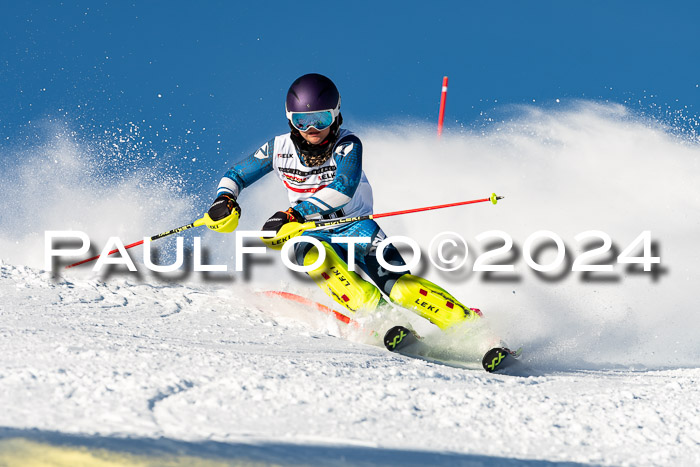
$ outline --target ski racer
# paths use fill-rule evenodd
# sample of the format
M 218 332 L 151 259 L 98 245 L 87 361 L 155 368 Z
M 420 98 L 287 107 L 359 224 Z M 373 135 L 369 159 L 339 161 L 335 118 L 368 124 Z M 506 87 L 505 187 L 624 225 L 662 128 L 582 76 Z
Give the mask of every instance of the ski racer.
M 275 237 L 263 239 L 269 247 L 275 239 L 284 238 L 285 225 L 313 220 L 370 215 L 373 211 L 372 188 L 362 169 L 363 145 L 358 136 L 346 129 L 342 129 L 341 100 L 338 90 L 330 79 L 320 74 L 306 74 L 293 82 L 286 96 L 286 116 L 291 132 L 271 138 L 251 155 L 229 169 L 219 183 L 216 198 L 205 216 L 206 225 L 212 230 L 231 233 L 237 226 L 241 210 L 236 200 L 242 190 L 272 171 L 287 188 L 290 207 L 275 213 L 264 223 L 263 230 L 279 232 Z M 414 311 L 443 330 L 463 321 L 476 319 L 480 313 L 465 306 L 448 292 L 430 281 L 407 272 L 397 273 L 381 268 L 376 256 L 377 244 L 387 236 L 373 219 L 343 223 L 328 230 L 303 231 L 302 236 L 312 236 L 321 242 L 326 252 L 326 258 L 322 265 L 308 274 L 329 296 L 352 313 L 360 311 L 374 311 L 386 303 L 384 296 L 401 307 Z M 294 255 L 297 264 L 307 266 L 315 263 L 319 256 L 317 248 L 307 241 L 295 244 Z M 372 281 L 367 281 L 348 267 L 348 243 L 342 243 L 342 237 L 368 237 L 370 241 L 354 244 L 354 262 Z M 384 258 L 391 266 L 406 266 L 404 260 L 393 244 L 384 249 Z

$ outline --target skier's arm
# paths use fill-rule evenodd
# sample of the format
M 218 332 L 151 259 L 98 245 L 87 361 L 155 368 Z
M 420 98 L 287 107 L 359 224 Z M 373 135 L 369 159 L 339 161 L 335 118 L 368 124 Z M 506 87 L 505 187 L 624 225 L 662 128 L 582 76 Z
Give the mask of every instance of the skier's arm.
M 334 156 L 337 166 L 336 178 L 330 184 L 317 192 L 310 198 L 294 206 L 294 210 L 308 220 L 317 219 L 324 215 L 331 213 L 340 209 L 350 201 L 358 187 L 362 173 L 362 144 L 357 136 L 351 135 L 341 141 L 336 148 Z
M 225 174 L 219 183 L 217 190 L 217 197 L 226 194 L 237 198 L 241 190 L 258 180 L 264 175 L 273 170 L 273 159 L 272 154 L 274 146 L 274 139 L 268 142 L 261 147 L 253 154 L 231 167 Z

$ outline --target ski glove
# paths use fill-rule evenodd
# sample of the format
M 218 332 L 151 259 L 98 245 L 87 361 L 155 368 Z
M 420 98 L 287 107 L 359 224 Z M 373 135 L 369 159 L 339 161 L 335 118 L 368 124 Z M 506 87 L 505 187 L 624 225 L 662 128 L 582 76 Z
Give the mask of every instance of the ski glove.
M 240 217 L 241 211 L 240 207 L 236 200 L 231 195 L 223 194 L 216 198 L 208 211 L 209 217 L 214 221 L 222 220 L 231 215 L 235 209 Z
M 292 222 L 302 223 L 305 222 L 304 217 L 291 207 L 285 211 L 278 211 L 266 221 L 262 229 L 264 231 L 273 231 L 278 232 L 286 224 Z

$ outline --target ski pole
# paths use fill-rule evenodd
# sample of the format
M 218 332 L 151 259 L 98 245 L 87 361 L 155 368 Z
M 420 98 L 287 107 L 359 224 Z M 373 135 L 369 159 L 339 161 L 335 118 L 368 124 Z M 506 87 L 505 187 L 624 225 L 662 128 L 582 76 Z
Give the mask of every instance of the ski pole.
M 327 228 L 327 227 L 357 221 L 387 217 L 424 211 L 440 209 L 457 206 L 491 201 L 494 205 L 499 200 L 505 198 L 502 196 L 498 196 L 494 193 L 488 198 L 478 199 L 440 205 L 376 214 L 362 216 L 323 220 L 319 221 L 310 221 L 299 225 L 297 235 L 301 234 L 303 231 Z M 150 242 L 191 228 L 206 225 L 203 217 L 191 223 L 184 226 L 155 235 L 149 238 Z M 72 264 L 65 267 L 67 269 L 81 265 L 98 259 L 101 255 L 98 255 Z M 124 246 L 124 249 L 129 249 L 144 243 L 144 239 Z M 113 249 L 107 255 L 111 255 L 119 251 L 118 249 Z M 275 239 L 274 244 L 283 243 Z
M 175 229 L 170 230 L 153 236 L 149 238 L 149 241 L 153 241 L 164 237 L 187 230 L 191 228 L 200 226 L 205 224 L 204 218 L 200 218 L 195 221 L 194 222 Z M 66 266 L 65 269 L 68 269 L 97 259 L 101 256 L 99 255 L 91 258 L 85 259 L 73 264 Z M 136 246 L 143 244 L 145 240 L 141 240 L 128 245 L 124 246 L 124 249 L 129 249 Z M 108 255 L 111 255 L 119 251 L 118 249 L 114 249 L 109 252 Z
M 463 205 L 480 203 L 490 201 L 495 205 L 497 201 L 504 198 L 504 196 L 498 196 L 493 192 L 489 198 L 478 199 L 425 207 L 369 215 L 353 217 L 349 217 L 316 221 L 305 223 L 304 225 L 313 224 L 310 228 L 304 230 L 311 230 L 325 228 L 329 226 L 370 219 L 375 219 L 431 210 L 434 210 Z
M 302 223 L 291 222 L 283 225 L 274 237 L 261 237 L 264 244 L 271 249 L 281 249 L 285 242 L 293 237 L 300 235 L 306 231 L 310 231 L 324 229 L 338 225 L 353 222 L 412 213 L 417 212 L 440 209 L 457 206 L 491 201 L 495 205 L 497 201 L 504 198 L 503 196 L 497 196 L 494 192 L 489 198 L 478 199 L 412 209 L 360 216 L 314 221 L 309 221 Z

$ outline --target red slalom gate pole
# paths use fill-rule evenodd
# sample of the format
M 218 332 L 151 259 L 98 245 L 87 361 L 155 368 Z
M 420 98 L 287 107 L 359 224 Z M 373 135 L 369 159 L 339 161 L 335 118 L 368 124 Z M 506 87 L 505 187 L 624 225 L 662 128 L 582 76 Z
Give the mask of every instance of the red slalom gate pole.
M 445 109 L 446 99 L 448 84 L 448 77 L 444 75 L 443 79 L 440 105 L 438 121 L 438 128 L 437 132 L 439 137 L 441 136 L 443 128 L 444 120 Z

